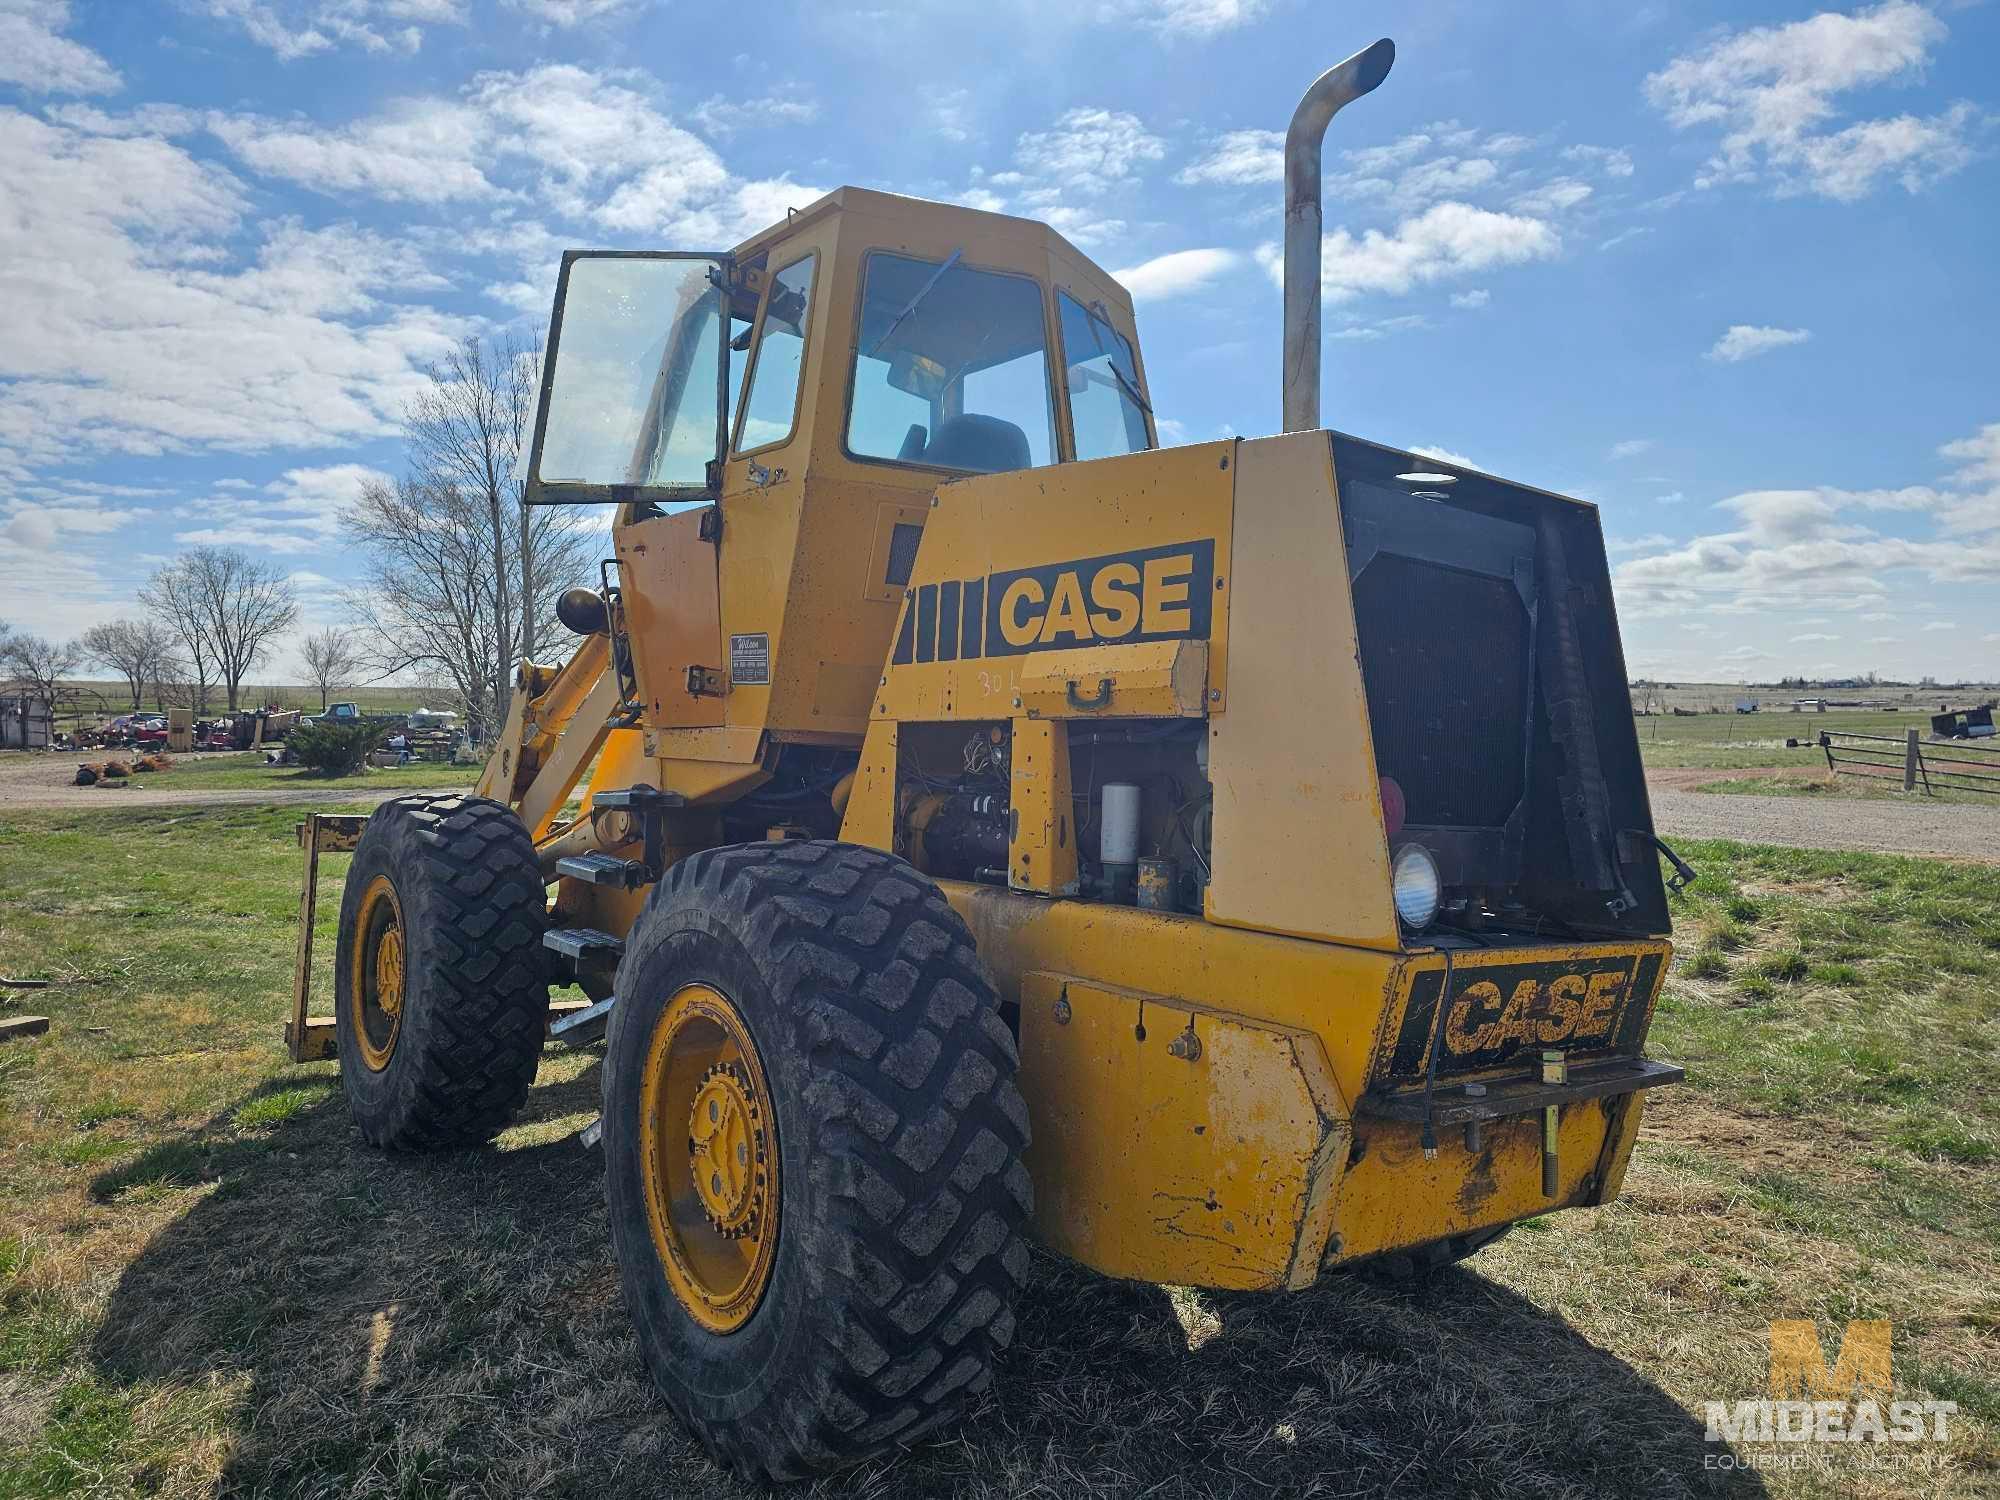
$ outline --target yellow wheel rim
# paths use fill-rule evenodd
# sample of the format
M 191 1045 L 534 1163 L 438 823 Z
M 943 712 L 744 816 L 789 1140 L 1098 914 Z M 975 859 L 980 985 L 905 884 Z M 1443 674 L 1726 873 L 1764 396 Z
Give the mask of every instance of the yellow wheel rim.
M 715 1333 L 732 1333 L 750 1318 L 768 1285 L 777 1245 L 779 1198 L 774 1109 L 761 1061 L 741 1015 L 721 993 L 705 984 L 686 985 L 671 997 L 651 1036 L 641 1084 L 640 1140 L 645 1198 L 654 1246 L 675 1298 L 697 1323 Z
M 389 876 L 377 874 L 363 891 L 356 927 L 356 938 L 350 957 L 350 1018 L 363 1063 L 370 1071 L 380 1072 L 388 1066 L 398 1038 L 405 995 L 404 932 L 400 903 Z

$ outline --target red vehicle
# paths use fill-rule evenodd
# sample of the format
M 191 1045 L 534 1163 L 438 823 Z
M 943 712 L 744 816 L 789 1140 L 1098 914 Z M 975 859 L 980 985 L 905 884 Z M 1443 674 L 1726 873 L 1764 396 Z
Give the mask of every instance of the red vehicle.
M 142 717 L 135 721 L 132 731 L 133 743 L 138 746 L 153 746 L 164 747 L 168 742 L 168 720 L 157 717 Z
M 197 738 L 197 747 L 206 750 L 235 750 L 237 746 L 233 725 L 225 719 L 210 726 Z

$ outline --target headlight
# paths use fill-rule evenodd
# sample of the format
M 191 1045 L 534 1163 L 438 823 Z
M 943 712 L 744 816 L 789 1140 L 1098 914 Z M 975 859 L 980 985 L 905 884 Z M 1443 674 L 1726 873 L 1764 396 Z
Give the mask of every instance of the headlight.
M 1441 896 L 1441 881 L 1437 863 L 1429 851 L 1420 845 L 1406 844 L 1396 852 L 1392 865 L 1392 895 L 1397 914 L 1411 929 L 1422 930 L 1436 918 Z

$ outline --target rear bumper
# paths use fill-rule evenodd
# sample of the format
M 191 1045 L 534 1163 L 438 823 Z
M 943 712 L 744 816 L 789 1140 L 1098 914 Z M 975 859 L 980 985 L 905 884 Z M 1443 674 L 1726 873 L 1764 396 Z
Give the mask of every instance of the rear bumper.
M 1430 1100 L 1435 1151 L 1424 1154 L 1423 1069 L 1408 1077 L 1395 1066 L 1417 977 L 1438 968 L 1440 956 L 1369 950 L 1222 926 L 1191 917 L 1036 897 L 948 880 L 941 886 L 968 923 L 1004 997 L 1020 1005 L 1021 1082 L 1031 1113 L 1036 1232 L 1049 1247 L 1112 1276 L 1213 1287 L 1273 1290 L 1308 1286 L 1324 1266 L 1616 1195 L 1646 1089 L 1679 1079 L 1681 1070 L 1637 1057 L 1654 996 L 1637 985 L 1643 961 L 1654 989 L 1668 950 L 1663 942 L 1501 949 L 1477 957 L 1557 974 L 1623 971 L 1636 982 L 1606 1013 L 1620 1052 L 1581 1054 L 1558 1094 L 1519 1056 L 1438 1075 Z M 1428 1037 L 1450 1022 L 1439 986 L 1422 1021 Z M 1565 1014 L 1559 1003 L 1531 1023 L 1552 1026 Z M 1553 1107 L 1552 1153 L 1543 1149 Z M 1498 973 L 1475 961 L 1464 972 Z

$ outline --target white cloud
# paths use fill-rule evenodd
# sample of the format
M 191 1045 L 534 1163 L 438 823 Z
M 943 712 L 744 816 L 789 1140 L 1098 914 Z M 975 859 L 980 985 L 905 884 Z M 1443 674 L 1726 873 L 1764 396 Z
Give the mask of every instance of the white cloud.
M 389 201 L 436 203 L 500 196 L 501 190 L 488 178 L 484 165 L 492 159 L 492 121 L 481 109 L 453 101 L 420 98 L 395 104 L 382 114 L 347 126 L 323 127 L 306 120 L 280 121 L 249 115 L 211 114 L 207 127 L 245 165 L 262 174 L 286 179 L 325 193 L 360 192 Z
M 1635 538 L 1613 538 L 1606 540 L 1607 551 L 1613 554 L 1657 551 L 1674 545 L 1674 539 L 1664 534 L 1653 533 Z
M 1473 289 L 1465 292 L 1450 294 L 1450 305 L 1456 308 L 1472 310 L 1486 307 L 1490 301 L 1490 292 L 1486 289 Z
M 1170 253 L 1113 273 L 1137 300 L 1162 300 L 1194 292 L 1238 267 L 1244 258 L 1236 251 L 1217 248 L 1203 248 Z
M 1370 229 L 1357 237 L 1343 227 L 1324 237 L 1322 268 L 1323 293 L 1332 302 L 1346 301 L 1369 291 L 1401 296 L 1419 286 L 1502 266 L 1552 258 L 1560 252 L 1561 238 L 1551 224 L 1531 217 L 1494 212 L 1448 201 L 1400 222 L 1392 232 Z M 1257 256 L 1275 281 L 1282 281 L 1282 256 L 1277 245 L 1264 245 Z
M 1780 348 L 1805 342 L 1811 338 L 1810 330 L 1747 325 L 1732 325 L 1713 345 L 1705 357 L 1714 361 L 1732 363 L 1763 355 Z
M 1638 438 L 1618 441 L 1609 448 L 1609 458 L 1613 460 L 1621 460 L 1642 455 L 1650 450 L 1656 445 L 1655 440 L 1648 438 Z
M 1267 9 L 1270 0 L 1101 0 L 1097 18 L 1111 24 L 1134 24 L 1169 38 L 1206 39 L 1257 20 Z
M 1920 629 L 1924 632 L 1956 632 L 1962 628 L 1958 622 L 1946 620 L 1933 620 L 1925 623 Z
M 38 461 L 68 460 L 90 450 L 150 453 L 204 446 L 249 450 L 273 445 L 307 447 L 389 434 L 425 363 L 444 351 L 456 330 L 452 319 L 397 299 L 440 284 L 410 246 L 346 224 L 310 230 L 285 219 L 267 223 L 251 263 L 225 270 L 242 239 L 243 192 L 234 177 L 159 139 L 94 136 L 0 109 L 0 198 L 16 206 L 0 219 L 0 262 L 12 267 L 13 292 L 0 302 L 0 446 Z
M 202 117 L 198 112 L 179 106 L 148 103 L 116 116 L 88 104 L 71 103 L 49 107 L 44 112 L 49 119 L 73 129 L 93 135 L 174 137 L 189 134 L 200 126 Z
M 971 139 L 973 103 L 970 91 L 964 88 L 946 89 L 936 86 L 927 86 L 923 91 L 924 104 L 929 116 L 931 132 L 942 139 L 953 142 L 963 142 Z
M 1820 487 L 1750 492 L 1729 497 L 1717 506 L 1738 522 L 1734 529 L 1693 537 L 1662 554 L 1625 561 L 1614 572 L 1621 610 L 1629 606 L 1633 617 L 1678 616 L 1689 609 L 1721 614 L 1759 614 L 1785 607 L 1853 609 L 1869 622 L 1892 620 L 1889 581 L 1910 574 L 1934 584 L 2000 582 L 2000 504 L 1975 462 L 1941 487 L 1920 484 L 1864 491 Z M 1871 514 L 1926 518 L 1931 534 L 1891 535 L 1868 523 Z M 1961 457 L 1980 446 L 1982 435 L 1945 445 L 1946 457 Z
M 1594 190 L 1590 185 L 1571 177 L 1558 177 L 1518 195 L 1510 201 L 1508 206 L 1516 212 L 1543 216 L 1555 214 L 1579 205 L 1591 196 Z
M 1024 133 L 1016 144 L 1015 161 L 1023 173 L 1044 178 L 1051 184 L 1082 196 L 1095 196 L 1136 177 L 1143 163 L 1161 160 L 1165 154 L 1165 143 L 1131 113 L 1081 106 L 1065 112 L 1050 130 Z
M 1265 184 L 1282 181 L 1284 133 L 1277 131 L 1252 129 L 1229 132 L 1214 139 L 1205 152 L 1174 175 L 1174 181 L 1184 185 L 1218 184 L 1223 185 Z
M 1696 180 L 1698 186 L 1767 179 L 1782 193 L 1810 191 L 1847 202 L 1863 196 L 1889 175 L 1911 191 L 1961 168 L 1971 155 L 1963 137 L 1974 113 L 1962 104 L 1924 120 L 1907 114 L 1831 128 L 1843 94 L 1919 78 L 1933 49 L 1947 34 L 1942 20 L 1915 0 L 1888 0 L 1852 15 L 1825 11 L 1806 20 L 1727 34 L 1700 51 L 1676 58 L 1646 81 L 1647 95 L 1676 128 L 1718 127 L 1722 132 L 1717 150 Z
M 292 468 L 253 496 L 234 490 L 180 507 L 180 516 L 205 523 L 175 532 L 175 540 L 183 544 L 253 547 L 283 555 L 298 555 L 322 550 L 339 535 L 341 518 L 352 509 L 367 484 L 391 482 L 389 475 L 366 465 L 347 463 L 326 466 Z
M 1792 644 L 1836 641 L 1841 638 L 1835 634 L 1820 632 L 1807 632 L 1791 636 L 1790 640 Z
M 521 12 L 552 27 L 566 29 L 636 10 L 647 4 L 650 0 L 504 0 L 508 7 Z
M 202 8 L 213 18 L 239 26 L 252 42 L 271 51 L 286 63 L 349 45 L 371 53 L 416 53 L 424 42 L 424 26 L 442 24 L 464 25 L 469 20 L 464 0 L 202 0 Z
M 729 244 L 816 200 L 825 190 L 780 178 L 745 180 L 732 174 L 714 148 L 667 116 L 629 78 L 553 63 L 521 73 L 479 73 L 454 98 L 424 97 L 399 101 L 373 116 L 341 126 L 217 113 L 208 126 L 249 168 L 329 193 L 360 193 L 389 201 L 533 203 L 563 219 L 671 243 Z M 504 302 L 546 305 L 546 290 L 501 283 L 493 290 Z M 525 258 L 538 272 L 553 258 L 552 241 Z M 741 105 L 743 112 L 769 114 L 774 99 Z M 726 102 L 713 98 L 699 108 L 720 119 Z M 470 226 L 462 233 L 476 239 L 487 231 Z M 788 109 L 817 108 L 794 99 Z
M 988 174 L 975 167 L 972 186 L 957 200 L 989 211 L 1014 213 L 1040 220 L 1081 246 L 1111 241 L 1126 234 L 1129 225 L 1114 205 L 1129 200 L 1147 165 L 1165 158 L 1166 144 L 1131 113 L 1086 106 L 1069 109 L 1048 130 L 1024 132 L 1018 138 L 1009 168 Z
M 0 83 L 8 83 L 30 92 L 65 94 L 113 93 L 123 86 L 119 73 L 98 52 L 58 34 L 68 29 L 72 19 L 68 0 L 0 0 Z
M 1594 167 L 1608 177 L 1621 178 L 1633 176 L 1634 164 L 1629 152 L 1621 148 L 1609 148 L 1584 144 L 1566 147 L 1561 154 L 1566 159 Z
M 1448 449 L 1432 446 L 1412 445 L 1406 450 L 1415 455 L 1432 458 L 1444 463 L 1461 468 L 1479 470 L 1483 467 L 1471 459 Z
M 1685 499 L 1684 493 L 1680 491 L 1673 491 L 1656 497 L 1656 504 L 1668 506 L 1675 506 L 1684 503 Z
M 691 111 L 691 118 L 712 135 L 727 137 L 743 130 L 784 125 L 810 124 L 819 118 L 820 108 L 816 100 L 809 97 L 787 97 L 773 94 L 753 99 L 732 101 L 719 94 L 710 97 Z

